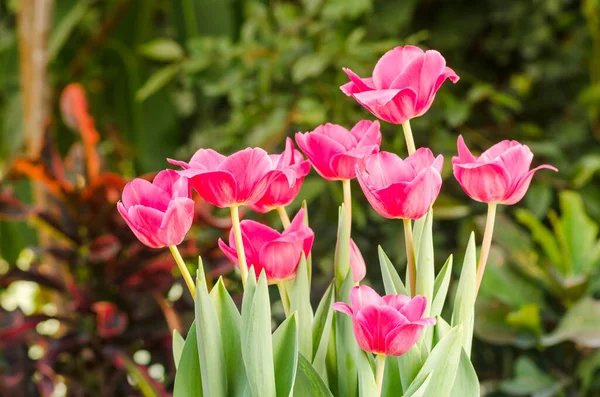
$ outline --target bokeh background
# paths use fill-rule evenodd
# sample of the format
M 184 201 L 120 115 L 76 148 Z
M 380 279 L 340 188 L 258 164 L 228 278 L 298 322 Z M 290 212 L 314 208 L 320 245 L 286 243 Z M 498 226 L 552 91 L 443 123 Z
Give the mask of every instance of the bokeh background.
M 227 153 L 251 145 L 281 151 L 285 137 L 329 121 L 349 127 L 370 114 L 340 92 L 339 86 L 347 81 L 342 66 L 366 77 L 382 53 L 397 45 L 411 44 L 439 50 L 461 78 L 458 84 L 445 83 L 429 113 L 411 122 L 416 142 L 446 156 L 443 190 L 435 206 L 434 233 L 438 269 L 452 252 L 460 265 L 469 231 L 475 230 L 480 241 L 486 206 L 471 202 L 452 178 L 450 163 L 459 133 L 478 152 L 503 139 L 515 139 L 532 147 L 535 164 L 551 163 L 561 172 L 540 171 L 524 201 L 500 212 L 493 249 L 477 307 L 473 360 L 486 396 L 600 396 L 600 244 L 597 237 L 600 214 L 600 2 L 596 0 L 74 0 L 4 0 L 0 2 L 0 396 L 168 396 L 174 379 L 170 337 L 172 329 L 188 330 L 192 307 L 168 253 L 142 247 L 117 215 L 115 204 L 127 179 L 166 168 L 166 157 L 186 158 L 202 146 Z M 316 285 L 323 288 L 331 278 L 337 207 L 342 200 L 341 185 L 323 181 L 313 171 L 299 195 L 308 202 L 311 225 L 317 236 L 313 257 Z M 354 237 L 368 263 L 368 281 L 378 287 L 377 243 L 382 246 L 401 270 L 405 265 L 401 225 L 377 216 L 354 183 Z M 230 227 L 225 215 L 198 200 L 195 225 L 181 248 L 192 270 L 196 256 L 202 255 L 211 280 L 224 274 L 229 289 L 240 291 L 230 264 L 222 258 L 214 242 Z M 406 153 L 400 127 L 383 123 L 384 150 Z M 247 215 L 278 225 L 276 216 Z

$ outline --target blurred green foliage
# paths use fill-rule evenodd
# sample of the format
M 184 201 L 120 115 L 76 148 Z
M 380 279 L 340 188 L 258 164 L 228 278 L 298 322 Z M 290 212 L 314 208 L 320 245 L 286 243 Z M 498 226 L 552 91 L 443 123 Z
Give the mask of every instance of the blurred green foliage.
M 66 84 L 77 80 L 85 86 L 103 138 L 102 151 L 109 167 L 130 176 L 165 168 L 165 157 L 186 158 L 201 146 L 227 152 L 250 145 L 280 150 L 286 137 L 328 121 L 348 126 L 371 115 L 338 90 L 348 80 L 340 68 L 349 67 L 362 76 L 369 76 L 377 59 L 394 45 L 413 44 L 439 50 L 461 78 L 457 85 L 444 84 L 428 114 L 412 122 L 416 143 L 445 155 L 445 184 L 435 209 L 437 258 L 460 252 L 484 207 L 469 201 L 451 176 L 450 160 L 460 133 L 471 146 L 482 150 L 503 139 L 516 139 L 529 145 L 536 154 L 535 162 L 557 165 L 561 173 L 539 172 L 525 200 L 512 208 L 505 208 L 497 229 L 497 253 L 517 271 L 491 266 L 483 286 L 480 316 L 488 326 L 512 331 L 501 340 L 480 339 L 475 348 L 480 379 L 499 395 L 580 395 L 591 387 L 600 357 L 577 342 L 560 344 L 561 349 L 543 347 L 540 341 L 560 323 L 560 317 L 599 294 L 593 276 L 598 272 L 596 235 L 600 212 L 600 146 L 600 6 L 596 0 L 423 0 L 180 0 L 175 2 L 155 0 L 57 0 L 50 45 L 50 81 L 56 96 Z M 17 1 L 0 3 L 0 170 L 5 170 L 10 158 L 22 146 L 15 11 Z M 331 268 L 337 206 L 342 201 L 341 186 L 325 182 L 312 173 L 299 196 L 309 202 L 311 224 L 319 237 L 316 244 L 322 274 Z M 395 263 L 403 263 L 400 224 L 377 217 L 354 185 L 354 237 L 368 262 L 375 262 L 377 241 L 392 255 Z M 384 150 L 404 153 L 404 142 L 398 126 L 383 124 Z M 59 122 L 54 133 L 65 151 L 75 137 Z M 25 241 L 9 240 L 3 235 L 2 254 Z M 587 371 L 579 380 L 570 381 L 575 364 Z M 564 194 L 559 201 L 556 190 L 577 189 L 581 195 Z

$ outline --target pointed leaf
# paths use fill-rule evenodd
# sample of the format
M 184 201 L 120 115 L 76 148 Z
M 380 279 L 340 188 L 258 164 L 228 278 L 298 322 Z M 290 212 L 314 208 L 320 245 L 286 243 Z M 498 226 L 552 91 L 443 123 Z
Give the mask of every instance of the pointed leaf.
M 415 344 L 403 355 L 397 358 L 400 377 L 401 382 L 403 390 L 407 390 L 407 389 L 412 383 L 416 377 L 424 362 L 419 346 L 419 344 Z
M 345 209 L 343 203 L 339 210 L 339 219 L 334 264 L 335 262 L 335 269 L 336 291 L 340 288 L 350 270 L 350 234 L 346 222 Z
M 440 315 L 444 306 L 452 272 L 453 262 L 453 257 L 451 254 L 442 268 L 438 274 L 435 280 L 434 285 L 434 298 L 431 307 L 431 311 L 430 316 L 434 317 Z
M 425 391 L 426 392 L 431 381 L 435 373 L 435 369 L 427 374 L 423 374 L 412 383 L 407 391 L 403 397 L 426 397 Z
M 453 397 L 480 397 L 480 385 L 475 371 L 469 357 L 463 349 L 461 352 L 459 367 L 457 371 L 456 378 L 450 396 Z
M 202 382 L 199 359 L 196 329 L 196 324 L 194 320 L 188 332 L 179 363 L 179 367 L 177 370 L 174 385 L 174 392 L 173 397 L 203 396 L 202 387 Z
M 172 348 L 173 352 L 173 356 L 176 369 L 177 369 L 179 364 L 185 343 L 185 341 L 182 336 L 181 336 L 177 330 L 173 330 Z
M 417 277 L 416 288 L 416 294 L 424 296 L 427 300 L 428 304 L 424 313 L 424 317 L 430 317 L 431 313 L 431 303 L 433 300 L 433 294 L 435 277 L 434 260 L 434 254 L 432 230 L 433 211 L 429 209 L 425 222 L 420 240 L 420 246 L 416 260 Z M 427 351 L 431 350 L 433 331 L 430 327 L 426 327 L 423 332 L 421 339 Z
M 283 322 L 273 334 L 273 359 L 276 372 L 276 391 L 277 397 L 290 397 L 292 394 L 298 361 L 298 334 L 297 313 L 294 313 Z
M 326 379 L 327 374 L 326 361 L 328 346 L 332 329 L 333 311 L 331 307 L 334 302 L 334 286 L 332 282 L 326 291 L 317 309 L 313 326 L 313 346 L 314 352 L 312 365 L 322 378 Z
M 386 362 L 384 375 L 382 388 L 381 397 L 395 397 L 401 394 L 402 389 L 403 391 L 400 375 L 399 363 L 397 357 L 387 357 Z
M 310 298 L 310 284 L 308 276 L 307 262 L 303 254 L 298 267 L 296 276 L 293 281 L 292 292 L 290 297 L 291 305 L 291 312 L 297 312 L 297 319 L 299 331 L 298 334 L 300 352 L 308 359 L 312 361 L 313 347 L 312 325 L 313 321 L 313 313 Z
M 381 246 L 378 246 L 378 253 L 382 277 L 386 294 L 400 294 L 409 295 L 397 271 L 388 257 L 383 250 Z
M 470 358 L 471 347 L 473 334 L 474 316 L 476 275 L 476 250 L 474 233 L 471 233 L 464 260 L 460 278 L 456 293 L 452 318 L 451 322 L 452 326 L 463 325 L 463 347 Z
M 336 336 L 335 340 L 336 346 L 337 367 L 338 387 L 339 391 L 338 395 L 348 397 L 353 397 L 357 396 L 358 377 L 356 358 L 358 347 L 353 331 L 352 318 L 339 312 L 335 312 L 335 326 Z M 354 285 L 352 273 L 350 270 L 347 276 L 341 287 L 337 301 L 341 301 L 349 303 L 349 294 L 351 289 Z
M 373 369 L 371 366 L 367 353 L 357 348 L 356 357 L 358 369 L 358 384 L 359 396 L 376 396 L 378 391 Z
M 298 366 L 293 395 L 295 397 L 333 397 L 333 396 L 324 382 L 306 358 L 299 354 L 298 361 Z

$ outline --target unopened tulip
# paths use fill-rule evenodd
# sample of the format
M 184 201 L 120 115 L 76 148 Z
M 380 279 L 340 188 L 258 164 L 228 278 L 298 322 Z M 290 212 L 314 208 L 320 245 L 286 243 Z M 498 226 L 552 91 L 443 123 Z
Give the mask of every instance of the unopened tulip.
M 367 352 L 388 356 L 399 356 L 407 352 L 417 341 L 424 327 L 434 325 L 436 320 L 432 318 L 423 318 L 427 303 L 426 298 L 421 296 L 410 297 L 403 295 L 389 295 L 382 297 L 370 287 L 364 285 L 353 288 L 350 293 L 351 306 L 340 301 L 333 304 L 334 309 L 352 317 L 355 337 L 361 349 Z
M 259 148 L 247 148 L 233 154 L 228 157 L 220 154 L 210 149 L 200 149 L 194 154 L 189 163 L 168 159 L 170 163 L 185 168 L 179 174 L 189 179 L 190 184 L 199 194 L 206 201 L 220 208 L 253 204 L 263 196 L 271 180 L 282 172 L 273 169 L 272 160 L 264 150 Z
M 388 152 L 381 152 L 373 155 L 367 160 L 366 171 L 356 171 L 360 185 L 369 202 L 380 215 L 387 218 L 418 219 L 425 215 L 438 196 L 442 183 L 441 172 L 443 164 L 443 156 L 434 157 L 431 151 L 426 148 L 421 148 L 404 160 L 395 154 Z
M 187 179 L 178 175 L 175 170 L 165 170 L 158 173 L 152 183 L 142 179 L 135 179 L 126 185 L 123 192 L 122 199 L 117 205 L 118 211 L 136 236 L 142 243 L 152 248 L 159 248 L 181 244 L 192 224 L 194 213 L 194 203 L 190 196 L 190 190 Z
M 257 202 L 249 205 L 251 209 L 258 212 L 265 213 L 277 207 L 289 205 L 296 197 L 306 176 L 310 171 L 310 162 L 304 159 L 300 151 L 294 149 L 294 145 L 291 138 L 287 138 L 285 151 L 278 155 L 270 155 L 273 170 L 278 170 L 282 172 L 270 182 L 265 193 Z
M 360 282 L 366 275 L 366 265 L 363 257 L 358 247 L 352 238 L 350 241 L 350 266 L 352 270 L 353 274 L 353 279 L 355 283 Z
M 249 267 L 253 266 L 257 277 L 264 268 L 267 279 L 271 284 L 291 279 L 295 276 L 302 253 L 308 254 L 311 250 L 314 238 L 314 232 L 304 224 L 305 209 L 301 209 L 292 221 L 289 227 L 281 233 L 263 224 L 250 220 L 243 220 L 240 224 L 246 261 Z M 234 239 L 233 230 L 229 238 L 229 245 L 225 244 L 220 238 L 218 243 L 224 254 L 234 263 L 238 264 L 238 256 Z
M 545 164 L 530 170 L 533 154 L 527 145 L 523 145 L 516 141 L 505 140 L 493 146 L 478 157 L 471 154 L 462 137 L 458 137 L 458 155 L 452 158 L 454 175 L 467 195 L 479 202 L 511 205 L 520 201 L 524 196 L 536 171 L 540 169 L 545 168 L 557 171 L 555 167 Z
M 455 84 L 459 79 L 458 75 L 446 65 L 444 57 L 438 52 L 434 50 L 424 51 L 414 46 L 405 46 L 392 49 L 383 55 L 377 63 L 370 78 L 361 78 L 349 69 L 343 69 L 351 81 L 340 88 L 346 95 L 354 97 L 358 102 L 377 117 L 385 121 L 396 124 L 401 124 L 410 119 L 423 115 L 430 107 L 438 90 L 444 81 L 449 78 Z
M 296 134 L 296 142 L 319 174 L 327 180 L 349 180 L 355 178 L 355 167 L 364 168 L 365 159 L 370 155 L 379 151 L 379 147 L 382 139 L 379 121 L 361 120 L 350 131 L 339 125 L 329 123 L 320 126 L 311 132 Z

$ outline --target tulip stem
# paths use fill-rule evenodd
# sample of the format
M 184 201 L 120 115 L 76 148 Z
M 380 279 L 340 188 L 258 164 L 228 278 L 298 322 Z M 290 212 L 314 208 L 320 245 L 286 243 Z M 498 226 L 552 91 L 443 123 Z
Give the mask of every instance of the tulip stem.
M 345 210 L 347 227 L 350 235 L 351 235 L 352 221 L 352 213 L 351 190 L 351 180 L 347 179 L 348 180 L 342 180 L 343 185 L 344 205 Z
M 384 372 L 385 372 L 385 367 L 386 355 L 382 354 L 378 354 L 377 356 L 376 371 L 376 382 L 378 391 L 377 395 L 380 396 L 382 388 Z
M 475 296 L 477 296 L 482 280 L 487 262 L 488 257 L 491 246 L 494 227 L 497 207 L 497 203 L 489 203 L 483 241 L 478 264 L 477 268 Z
M 169 248 L 183 277 L 186 284 L 191 294 L 194 300 L 196 296 L 196 291 L 194 282 L 180 253 L 177 246 L 173 245 L 168 247 Z
M 290 314 L 290 304 L 285 285 L 283 281 L 278 281 L 277 284 L 282 304 L 286 318 L 288 318 Z
M 242 237 L 239 214 L 239 205 L 234 205 L 230 207 L 232 226 L 234 233 L 237 254 L 238 256 L 238 261 L 241 273 L 241 277 L 243 286 L 245 287 L 248 271 Z
M 406 120 L 402 125 L 404 133 L 407 148 L 408 152 L 409 155 L 413 154 L 416 150 L 411 127 L 410 124 L 410 120 Z
M 413 237 L 411 219 L 403 219 L 405 240 L 407 259 L 408 272 L 410 287 L 410 293 L 413 298 L 416 294 L 416 262 L 414 244 L 414 239 Z
M 281 220 L 284 229 L 287 229 L 290 225 L 291 224 L 290 219 L 288 215 L 284 206 L 278 206 L 276 208 Z

